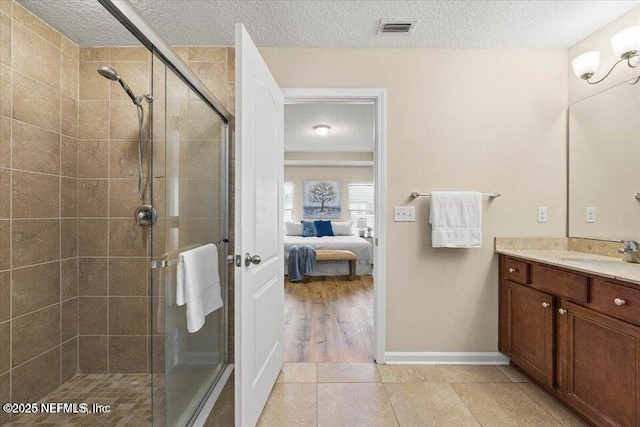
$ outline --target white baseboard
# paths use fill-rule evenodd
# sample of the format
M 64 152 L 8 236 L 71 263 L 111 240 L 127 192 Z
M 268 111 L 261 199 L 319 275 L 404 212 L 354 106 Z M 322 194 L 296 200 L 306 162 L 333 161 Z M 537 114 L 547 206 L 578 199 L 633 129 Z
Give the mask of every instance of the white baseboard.
M 456 364 L 479 365 L 509 365 L 509 358 L 499 352 L 385 352 L 385 363 L 390 364 Z

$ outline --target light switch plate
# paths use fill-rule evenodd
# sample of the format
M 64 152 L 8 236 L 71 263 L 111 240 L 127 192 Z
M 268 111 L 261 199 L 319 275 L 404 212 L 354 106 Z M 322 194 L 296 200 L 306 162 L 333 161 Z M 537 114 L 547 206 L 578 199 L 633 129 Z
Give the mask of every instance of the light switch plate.
M 546 223 L 547 221 L 547 207 L 538 207 L 537 210 L 537 222 L 542 223 Z
M 415 222 L 415 206 L 394 206 L 394 222 Z
M 595 211 L 595 207 L 586 207 L 585 210 L 585 222 L 588 223 L 594 223 L 596 222 Z

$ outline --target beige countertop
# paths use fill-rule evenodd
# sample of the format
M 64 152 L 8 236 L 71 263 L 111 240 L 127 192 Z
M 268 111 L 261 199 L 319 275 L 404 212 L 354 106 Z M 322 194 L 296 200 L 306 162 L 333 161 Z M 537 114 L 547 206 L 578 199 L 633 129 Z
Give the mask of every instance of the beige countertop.
M 622 256 L 617 258 L 581 252 L 565 250 L 527 250 L 505 249 L 497 249 L 496 253 L 538 262 L 581 272 L 634 283 L 640 285 L 640 264 L 631 264 L 623 261 Z

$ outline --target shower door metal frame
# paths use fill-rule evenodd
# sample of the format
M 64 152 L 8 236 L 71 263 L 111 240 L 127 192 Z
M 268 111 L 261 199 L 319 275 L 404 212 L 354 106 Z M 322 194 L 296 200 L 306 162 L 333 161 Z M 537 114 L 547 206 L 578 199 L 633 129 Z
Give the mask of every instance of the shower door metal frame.
M 225 142 L 224 159 L 225 163 L 224 174 L 227 183 L 227 187 L 224 193 L 225 228 L 224 239 L 226 253 L 229 253 L 229 164 L 231 141 L 235 124 L 235 118 L 222 104 L 188 66 L 164 40 L 129 1 L 96 0 L 110 13 L 153 54 L 157 55 L 160 60 L 212 109 L 219 115 L 224 123 Z M 206 406 L 210 409 L 213 405 L 210 401 L 222 377 L 229 377 L 229 330 L 229 314 L 228 310 L 229 288 L 228 272 L 226 270 L 227 282 L 224 300 L 224 331 L 226 336 L 224 350 L 224 365 L 189 421 L 187 425 L 193 425 L 201 420 L 201 412 Z M 150 154 L 150 162 L 153 162 L 153 154 Z M 153 197 L 153 187 L 149 195 Z
M 146 47 L 153 52 L 158 53 L 160 59 L 198 95 L 211 107 L 223 117 L 226 123 L 233 123 L 233 116 L 220 102 L 206 86 L 170 46 L 162 38 L 156 31 L 129 1 L 101 0 L 96 0 L 101 4 L 121 23 Z

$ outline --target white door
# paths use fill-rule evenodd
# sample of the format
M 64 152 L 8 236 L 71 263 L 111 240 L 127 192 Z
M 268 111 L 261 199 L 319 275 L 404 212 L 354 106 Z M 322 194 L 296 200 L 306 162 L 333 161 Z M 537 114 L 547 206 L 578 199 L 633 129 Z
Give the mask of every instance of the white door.
M 255 426 L 284 362 L 284 328 L 283 317 L 284 295 L 284 277 L 282 213 L 284 99 L 281 91 L 243 25 L 236 24 L 236 148 L 235 231 L 236 253 L 241 255 L 241 266 L 236 267 L 235 291 L 236 311 L 235 316 L 236 426 Z

